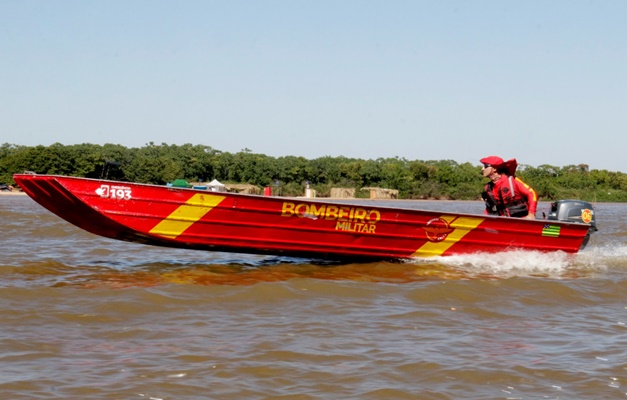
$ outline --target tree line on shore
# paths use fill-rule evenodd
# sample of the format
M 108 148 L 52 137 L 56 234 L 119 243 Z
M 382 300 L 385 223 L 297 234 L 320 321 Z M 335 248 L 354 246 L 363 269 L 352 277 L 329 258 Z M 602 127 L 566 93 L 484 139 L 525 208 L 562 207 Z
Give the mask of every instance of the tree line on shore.
M 358 189 L 375 187 L 398 190 L 398 199 L 413 199 L 478 200 L 487 180 L 481 175 L 481 166 L 468 163 L 458 163 L 452 160 L 409 160 L 402 158 L 380 158 L 376 160 L 328 156 L 312 159 L 296 156 L 271 157 L 244 149 L 237 153 L 224 152 L 204 145 L 181 145 L 155 144 L 151 142 L 141 148 L 129 148 L 115 144 L 96 145 L 92 144 L 65 145 L 58 143 L 48 146 L 24 146 L 5 143 L 0 146 L 0 183 L 14 184 L 12 174 L 27 171 L 43 174 L 53 174 L 157 184 L 165 184 L 176 179 L 184 179 L 190 182 L 207 182 L 216 179 L 224 183 L 244 183 L 273 188 L 275 193 L 286 196 L 302 195 L 307 184 L 316 190 L 318 197 L 327 197 L 334 187 L 353 188 L 365 198 L 369 193 Z M 585 164 L 563 166 L 541 165 L 536 167 L 520 164 L 516 174 L 536 190 L 541 199 L 546 201 L 571 198 L 597 202 L 627 202 L 627 173 L 591 169 Z

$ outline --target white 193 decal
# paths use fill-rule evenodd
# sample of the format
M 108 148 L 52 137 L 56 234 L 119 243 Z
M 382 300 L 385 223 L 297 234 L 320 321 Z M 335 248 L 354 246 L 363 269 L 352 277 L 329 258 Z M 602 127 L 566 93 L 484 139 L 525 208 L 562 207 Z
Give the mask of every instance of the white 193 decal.
M 96 193 L 101 197 L 106 198 L 129 200 L 131 199 L 131 188 L 122 186 L 112 186 L 103 184 L 100 188 L 96 189 Z

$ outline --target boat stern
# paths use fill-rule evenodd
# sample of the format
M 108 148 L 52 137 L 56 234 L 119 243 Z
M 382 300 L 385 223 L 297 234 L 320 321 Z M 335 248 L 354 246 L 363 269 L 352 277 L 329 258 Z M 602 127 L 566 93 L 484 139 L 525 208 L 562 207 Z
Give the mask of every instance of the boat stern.
M 546 219 L 572 223 L 585 224 L 589 226 L 588 231 L 581 246 L 581 249 L 585 248 L 589 240 L 592 233 L 598 231 L 594 209 L 591 203 L 579 200 L 560 200 L 555 202 L 551 203 L 551 209 Z

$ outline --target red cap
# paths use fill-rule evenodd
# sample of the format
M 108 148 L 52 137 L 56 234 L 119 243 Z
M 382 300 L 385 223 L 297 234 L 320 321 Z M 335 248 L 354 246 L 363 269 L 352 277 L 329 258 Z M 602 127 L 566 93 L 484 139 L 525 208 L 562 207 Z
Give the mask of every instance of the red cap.
M 493 167 L 498 168 L 501 164 L 505 163 L 503 159 L 497 156 L 487 156 L 489 157 L 482 158 L 480 161 L 481 163 L 489 165 Z
M 483 158 L 479 161 L 484 164 L 489 165 L 500 171 L 504 171 L 511 176 L 515 176 L 516 170 L 518 165 L 516 159 L 511 159 L 506 162 L 501 158 L 497 156 L 490 156 Z

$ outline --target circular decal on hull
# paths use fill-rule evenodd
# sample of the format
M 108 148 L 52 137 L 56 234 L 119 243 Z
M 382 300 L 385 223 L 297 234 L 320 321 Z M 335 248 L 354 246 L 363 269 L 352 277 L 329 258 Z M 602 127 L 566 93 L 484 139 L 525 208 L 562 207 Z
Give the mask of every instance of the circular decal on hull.
M 426 226 L 424 228 L 427 237 L 429 241 L 435 242 L 439 242 L 444 240 L 447 236 L 450 233 L 454 230 L 449 225 L 447 221 L 441 218 L 434 218 L 427 222 Z

